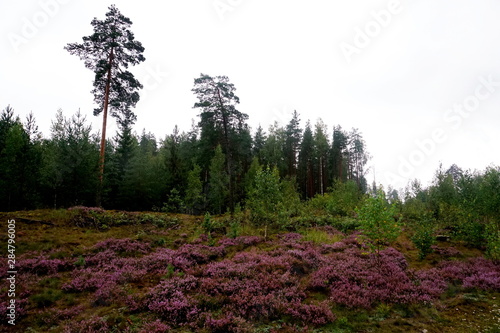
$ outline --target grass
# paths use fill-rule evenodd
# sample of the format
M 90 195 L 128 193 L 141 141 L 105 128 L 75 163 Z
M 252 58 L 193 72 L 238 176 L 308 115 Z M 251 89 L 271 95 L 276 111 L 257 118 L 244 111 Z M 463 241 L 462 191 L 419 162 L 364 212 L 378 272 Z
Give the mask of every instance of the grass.
M 306 229 L 303 229 L 298 232 L 303 235 L 303 240 L 312 242 L 316 244 L 332 244 L 341 240 L 344 238 L 342 234 L 332 234 L 320 229 L 314 228 L 310 228 Z

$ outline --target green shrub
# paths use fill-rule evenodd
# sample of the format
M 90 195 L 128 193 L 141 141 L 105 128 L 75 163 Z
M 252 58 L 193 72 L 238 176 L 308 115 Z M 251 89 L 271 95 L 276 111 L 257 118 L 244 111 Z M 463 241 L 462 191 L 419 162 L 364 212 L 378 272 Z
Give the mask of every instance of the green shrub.
M 210 213 L 207 212 L 204 216 L 203 222 L 202 223 L 202 227 L 204 231 L 206 234 L 210 234 L 213 230 L 214 228 L 214 224 L 211 218 L 211 217 Z
M 272 169 L 268 168 L 257 171 L 255 177 L 253 185 L 250 190 L 247 202 L 247 206 L 250 210 L 250 219 L 255 225 L 262 226 L 274 225 L 283 228 L 287 228 L 291 223 L 290 217 L 298 214 L 300 210 L 300 200 L 293 181 L 289 180 L 280 181 L 279 173 L 276 167 Z
M 425 218 L 415 224 L 413 236 L 410 238 L 419 251 L 419 258 L 422 260 L 429 254 L 432 252 L 432 245 L 434 245 L 436 241 L 435 234 L 435 221 L 429 218 Z
M 488 257 L 495 260 L 500 260 L 500 224 L 493 222 L 491 222 L 486 225 L 487 253 Z
M 330 219 L 330 220 L 328 224 L 329 225 L 345 233 L 347 233 L 355 230 L 360 228 L 360 223 L 359 219 L 357 219 L 349 217 L 338 217 Z
M 368 198 L 363 206 L 357 210 L 358 218 L 360 225 L 358 228 L 363 231 L 363 237 L 371 252 L 375 252 L 378 254 L 385 246 L 394 242 L 401 232 L 401 228 L 398 222 L 394 220 L 395 213 L 395 209 L 394 205 L 390 205 L 386 202 L 384 192 L 380 189 L 375 196 Z
M 328 200 L 326 204 L 326 209 L 328 213 L 332 215 L 347 216 L 352 216 L 354 213 L 357 206 L 361 203 L 362 199 L 362 195 L 356 182 L 352 181 L 343 182 L 337 181 L 333 187 L 328 197 Z
M 484 246 L 486 233 L 485 232 L 485 224 L 482 223 L 476 218 L 460 216 L 456 221 L 455 230 L 456 228 L 458 237 L 466 242 L 471 246 L 478 247 Z

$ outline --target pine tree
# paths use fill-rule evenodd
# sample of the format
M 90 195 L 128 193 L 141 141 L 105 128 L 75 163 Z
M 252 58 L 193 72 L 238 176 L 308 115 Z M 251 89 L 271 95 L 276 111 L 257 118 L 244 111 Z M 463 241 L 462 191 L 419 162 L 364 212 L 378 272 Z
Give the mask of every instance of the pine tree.
M 249 157 L 249 152 L 242 154 L 242 150 L 250 150 L 251 145 L 242 146 L 242 144 L 249 143 L 251 140 L 241 138 L 240 136 L 251 137 L 246 122 L 249 116 L 236 110 L 236 105 L 239 104 L 239 98 L 235 94 L 236 89 L 226 76 L 220 76 L 212 77 L 202 73 L 199 78 L 195 79 L 193 91 L 198 99 L 198 102 L 194 104 L 194 108 L 201 108 L 199 127 L 201 131 L 200 143 L 202 152 L 201 155 L 201 163 L 206 163 L 213 150 L 217 145 L 221 145 L 225 156 L 226 165 L 225 169 L 229 177 L 229 182 L 228 186 L 229 194 L 229 208 L 233 213 L 236 199 L 236 176 L 238 172 L 238 164 L 241 163 L 241 155 Z
M 103 182 L 108 106 L 111 106 L 110 112 L 113 117 L 135 120 L 135 116 L 130 110 L 140 100 L 137 90 L 143 87 L 132 73 L 126 70 L 129 65 L 136 65 L 145 60 L 143 55 L 144 49 L 141 43 L 135 40 L 134 35 L 129 29 L 132 23 L 130 19 L 122 15 L 113 4 L 109 9 L 104 20 L 93 19 L 91 23 L 95 32 L 89 36 L 83 37 L 83 44 L 71 43 L 64 48 L 70 53 L 78 56 L 85 62 L 85 66 L 95 73 L 94 87 L 92 91 L 95 103 L 100 106 L 94 110 L 94 115 L 98 115 L 103 111 L 103 121 L 100 151 L 100 170 L 99 174 L 100 186 L 98 193 L 98 205 L 100 205 L 100 198 Z

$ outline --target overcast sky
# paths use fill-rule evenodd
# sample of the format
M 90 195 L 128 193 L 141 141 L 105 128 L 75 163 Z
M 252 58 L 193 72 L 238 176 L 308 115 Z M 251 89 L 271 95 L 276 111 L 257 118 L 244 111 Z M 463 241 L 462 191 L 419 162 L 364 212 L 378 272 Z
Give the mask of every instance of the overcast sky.
M 416 1 L 360 0 L 354 1 L 312 0 L 191 0 L 141 1 L 115 0 L 118 9 L 133 21 L 132 31 L 145 48 L 146 61 L 131 70 L 145 86 L 135 110 L 138 117 L 135 129 L 139 134 L 145 128 L 160 139 L 171 133 L 176 124 L 184 131 L 190 130 L 192 118 L 198 122 L 198 110 L 194 109 L 193 80 L 201 73 L 212 75 L 227 75 L 236 88 L 240 101 L 239 110 L 249 115 L 249 123 L 254 131 L 259 124 L 266 128 L 275 121 L 286 125 L 294 109 L 300 113 L 303 127 L 308 119 L 314 124 L 320 118 L 328 125 L 330 134 L 334 125 L 340 125 L 347 130 L 355 126 L 362 133 L 371 156 L 369 180 L 399 188 L 405 186 L 409 179 L 418 178 L 427 185 L 441 162 L 445 168 L 455 163 L 464 169 L 484 169 L 489 165 L 500 165 L 500 2 L 493 0 L 424 0 Z M 43 135 L 50 136 L 50 123 L 60 107 L 68 118 L 79 109 L 93 125 L 95 131 L 100 130 L 101 118 L 93 117 L 92 74 L 80 60 L 63 49 L 66 44 L 92 34 L 91 20 L 95 17 L 103 19 L 110 3 L 100 0 L 1 0 L 0 5 L 0 110 L 10 104 L 23 118 L 32 110 Z M 115 121 L 110 121 L 109 134 L 116 131 Z

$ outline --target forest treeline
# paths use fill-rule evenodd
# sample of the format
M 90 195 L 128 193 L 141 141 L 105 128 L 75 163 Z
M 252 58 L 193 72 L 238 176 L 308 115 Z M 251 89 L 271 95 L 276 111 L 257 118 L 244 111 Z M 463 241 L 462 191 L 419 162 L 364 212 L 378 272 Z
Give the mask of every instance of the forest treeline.
M 162 210 L 171 212 L 198 213 L 210 212 L 216 214 L 234 210 L 235 206 L 244 207 L 251 193 L 257 173 L 275 173 L 281 184 L 303 200 L 325 193 L 337 183 L 354 182 L 360 193 L 366 192 L 365 166 L 369 156 L 361 133 L 355 129 L 347 131 L 338 126 L 333 127 L 333 133 L 329 135 L 327 125 L 320 120 L 313 125 L 307 122 L 304 129 L 300 125 L 300 115 L 295 111 L 287 124 L 274 124 L 265 131 L 260 125 L 253 133 L 247 123 L 248 116 L 234 108 L 223 113 L 209 107 L 206 98 L 212 98 L 214 93 L 207 93 L 203 82 L 197 82 L 194 90 L 201 101 L 194 106 L 201 109 L 198 122 L 193 124 L 189 131 L 180 131 L 176 126 L 172 133 L 159 140 L 152 134 L 143 130 L 140 135 L 133 132 L 133 121 L 125 117 L 118 121 L 119 131 L 106 143 L 106 159 L 102 199 L 102 206 L 108 209 L 139 210 Z M 17 116 L 11 106 L 7 106 L 0 114 L 0 210 L 5 211 L 40 208 L 63 208 L 77 205 L 95 206 L 99 175 L 99 134 L 93 132 L 84 115 L 78 112 L 67 117 L 62 110 L 57 111 L 47 138 L 39 132 L 32 113 L 23 121 Z M 226 78 L 219 76 L 219 82 L 225 81 L 226 88 L 232 89 Z M 214 80 L 206 75 L 202 80 Z
M 437 236 L 441 234 L 486 250 L 491 257 L 500 258 L 500 168 L 492 165 L 481 171 L 463 170 L 455 165 L 437 170 L 433 182 L 426 188 L 416 179 L 401 191 L 368 186 L 364 176 L 366 163 L 369 157 L 361 133 L 357 130 L 346 131 L 334 125 L 332 134 L 320 119 L 313 127 L 309 122 L 301 129 L 299 115 L 295 111 L 287 124 L 273 124 L 266 132 L 260 125 L 253 134 L 247 124 L 247 116 L 238 112 L 232 120 L 226 115 L 217 120 L 217 113 L 203 108 L 208 104 L 201 101 L 200 121 L 183 133 L 176 126 L 171 134 L 160 140 L 144 130 L 139 136 L 132 131 L 133 122 L 121 121 L 116 136 L 107 140 L 102 201 L 104 208 L 126 210 L 154 210 L 166 212 L 195 214 L 235 212 L 236 221 L 250 220 L 253 224 L 294 229 L 307 226 L 330 225 L 344 231 L 360 228 L 359 208 L 370 204 L 371 197 L 381 197 L 394 214 L 394 220 L 403 222 L 423 258 L 431 252 Z M 74 206 L 95 206 L 99 184 L 99 135 L 93 131 L 80 111 L 67 118 L 60 109 L 52 123 L 50 136 L 42 137 L 31 113 L 24 122 L 17 116 L 9 105 L 0 113 L 0 211 L 42 208 L 62 208 Z M 206 224 L 210 226 L 210 215 L 205 215 Z M 393 225 L 386 219 L 384 225 Z

